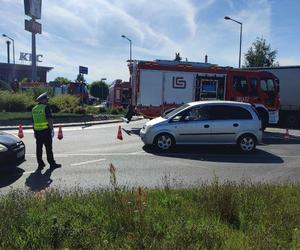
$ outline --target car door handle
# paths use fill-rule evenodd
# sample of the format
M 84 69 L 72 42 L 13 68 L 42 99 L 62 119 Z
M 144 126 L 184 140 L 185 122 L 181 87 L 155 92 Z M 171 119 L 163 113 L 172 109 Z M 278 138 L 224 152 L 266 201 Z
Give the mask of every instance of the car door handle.
M 238 123 L 234 123 L 233 125 L 234 127 L 238 127 L 240 125 Z
M 205 127 L 203 128 L 207 128 L 211 127 L 207 124 L 203 126 Z

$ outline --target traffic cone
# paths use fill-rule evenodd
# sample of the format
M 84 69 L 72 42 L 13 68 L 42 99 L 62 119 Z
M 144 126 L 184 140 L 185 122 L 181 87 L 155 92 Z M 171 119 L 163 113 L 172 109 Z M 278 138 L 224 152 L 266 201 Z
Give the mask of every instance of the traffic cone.
M 63 135 L 62 128 L 63 127 L 59 126 L 58 134 L 57 138 L 60 140 L 63 139 Z
M 117 139 L 122 140 L 123 140 L 122 134 L 122 130 L 120 125 L 118 129 Z
M 289 139 L 290 135 L 289 136 L 289 131 L 287 128 L 286 131 L 284 135 L 284 140 L 286 143 Z
M 19 138 L 23 138 L 24 136 L 22 124 L 19 124 L 19 128 L 18 135 Z

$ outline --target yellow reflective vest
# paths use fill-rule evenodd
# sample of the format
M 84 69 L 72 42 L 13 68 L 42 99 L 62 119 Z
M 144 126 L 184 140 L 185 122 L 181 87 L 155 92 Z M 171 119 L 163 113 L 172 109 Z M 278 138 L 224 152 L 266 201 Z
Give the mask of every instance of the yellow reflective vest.
M 38 131 L 47 129 L 49 126 L 48 127 L 48 122 L 46 117 L 45 108 L 46 110 L 46 105 L 42 104 L 38 104 L 32 109 L 32 113 L 34 125 L 34 130 Z

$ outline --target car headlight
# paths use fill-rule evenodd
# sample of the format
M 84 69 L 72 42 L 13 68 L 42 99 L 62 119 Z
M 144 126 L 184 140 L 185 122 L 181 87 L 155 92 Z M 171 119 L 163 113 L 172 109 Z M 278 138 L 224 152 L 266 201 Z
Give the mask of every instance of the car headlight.
M 0 152 L 6 152 L 8 149 L 5 145 L 1 144 L 0 145 Z

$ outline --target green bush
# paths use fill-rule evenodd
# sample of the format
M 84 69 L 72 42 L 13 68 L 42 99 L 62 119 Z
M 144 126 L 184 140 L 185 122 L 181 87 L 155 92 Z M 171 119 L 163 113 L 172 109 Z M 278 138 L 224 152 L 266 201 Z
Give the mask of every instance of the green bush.
M 99 114 L 99 108 L 91 106 L 87 106 L 86 109 L 86 113 L 91 114 Z
M 49 104 L 51 108 L 52 112 L 56 113 L 57 112 L 70 113 L 74 113 L 75 109 L 79 106 L 79 101 L 80 101 L 78 97 L 66 94 L 66 95 L 55 96 L 55 97 L 49 99 Z
M 31 111 L 32 107 L 36 104 L 35 103 L 31 95 L 26 94 L 22 93 L 16 93 L 5 91 L 0 91 L 0 109 L 1 111 L 12 112 L 18 112 Z
M 118 109 L 112 109 L 108 112 L 115 115 L 119 114 L 119 113 Z
M 40 95 L 45 92 L 47 92 L 47 93 L 49 97 L 53 97 L 54 95 L 53 89 L 49 87 L 37 87 L 30 89 L 26 90 L 26 93 L 33 96 L 33 99 L 36 100 L 36 98 Z
M 78 106 L 78 107 L 75 108 L 74 111 L 75 114 L 86 114 L 87 112 L 87 110 L 83 107 Z
M 108 110 L 104 107 L 101 107 L 100 106 L 99 111 L 100 114 L 108 112 L 106 111 Z

